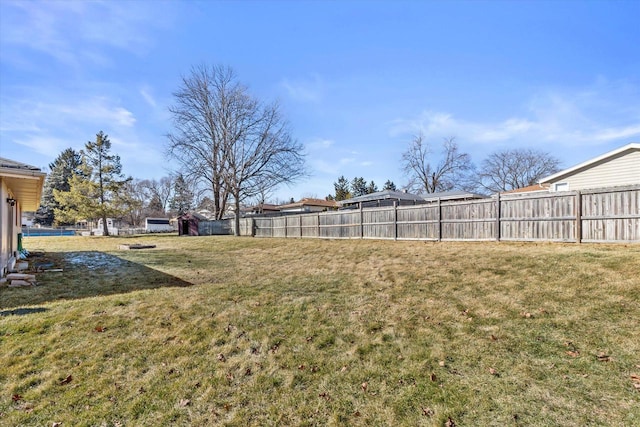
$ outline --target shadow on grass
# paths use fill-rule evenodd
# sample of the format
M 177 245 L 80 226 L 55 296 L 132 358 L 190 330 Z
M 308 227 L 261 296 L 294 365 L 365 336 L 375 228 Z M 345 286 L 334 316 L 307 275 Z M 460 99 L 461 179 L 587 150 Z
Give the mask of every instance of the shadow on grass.
M 179 278 L 148 267 L 142 264 L 132 262 L 107 253 L 95 251 L 85 251 L 81 252 L 69 252 L 47 253 L 46 257 L 51 265 L 51 270 L 63 270 L 37 272 L 37 286 L 16 288 L 0 287 L 0 309 L 8 309 L 41 304 L 53 301 L 76 299 L 122 294 L 147 289 L 155 289 L 167 287 L 187 287 L 193 284 Z M 9 313 L 17 310 L 4 310 Z
M 0 317 L 7 316 L 17 315 L 18 316 L 26 315 L 35 313 L 39 313 L 46 312 L 48 309 L 40 307 L 36 307 L 38 308 L 19 308 L 10 310 L 6 310 L 0 311 Z

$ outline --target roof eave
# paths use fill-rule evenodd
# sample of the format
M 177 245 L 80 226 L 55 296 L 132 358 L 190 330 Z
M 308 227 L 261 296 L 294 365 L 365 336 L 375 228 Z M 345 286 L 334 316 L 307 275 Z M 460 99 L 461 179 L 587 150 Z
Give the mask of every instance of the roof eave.
M 600 156 L 591 159 L 569 168 L 546 177 L 538 181 L 539 184 L 550 183 L 555 180 L 568 176 L 580 170 L 607 159 L 623 153 L 626 151 L 640 150 L 640 143 L 631 143 L 612 151 L 605 153 Z

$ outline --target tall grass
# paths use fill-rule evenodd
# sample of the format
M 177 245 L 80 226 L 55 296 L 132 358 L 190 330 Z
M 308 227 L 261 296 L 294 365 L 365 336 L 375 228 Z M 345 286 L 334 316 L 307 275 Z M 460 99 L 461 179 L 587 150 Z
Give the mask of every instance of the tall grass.
M 39 273 L 36 288 L 0 288 L 0 424 L 7 425 L 196 425 L 452 425 L 640 425 L 640 393 L 635 379 L 640 373 L 640 246 L 483 243 L 446 243 L 261 239 L 222 237 L 147 236 L 132 238 L 25 238 L 26 248 L 43 251 L 65 271 Z M 156 249 L 118 251 L 120 243 L 156 244 Z

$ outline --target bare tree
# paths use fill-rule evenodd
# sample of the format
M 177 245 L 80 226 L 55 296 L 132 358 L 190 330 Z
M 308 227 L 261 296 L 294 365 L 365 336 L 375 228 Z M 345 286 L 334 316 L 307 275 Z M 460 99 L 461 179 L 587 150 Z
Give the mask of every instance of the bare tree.
M 230 68 L 222 66 L 200 66 L 192 68 L 189 76 L 182 78 L 182 85 L 174 94 L 175 104 L 168 109 L 173 114 L 174 132 L 168 135 L 169 143 L 167 149 L 167 154 L 182 163 L 182 174 L 186 180 L 206 183 L 212 194 L 215 219 L 221 219 L 225 212 L 228 199 L 228 191 L 224 184 L 222 155 L 224 147 L 232 145 L 232 140 L 235 136 L 231 130 L 235 114 L 233 102 L 237 94 L 245 90 L 236 81 L 235 75 Z
M 228 138 L 223 148 L 223 170 L 224 182 L 234 201 L 235 224 L 236 235 L 240 234 L 240 203 L 247 198 L 254 198 L 284 183 L 292 183 L 305 175 L 303 147 L 292 138 L 287 123 L 280 113 L 278 104 L 262 105 L 247 94 L 246 90 L 240 90 L 234 94 L 233 107 L 228 130 L 232 136 Z
M 224 215 L 230 196 L 235 201 L 236 225 L 239 225 L 240 205 L 242 201 L 274 188 L 280 184 L 293 182 L 304 175 L 304 158 L 301 145 L 292 138 L 287 123 L 283 118 L 276 103 L 264 105 L 249 94 L 247 88 L 239 83 L 232 69 L 224 66 L 201 66 L 192 68 L 190 75 L 182 79 L 182 86 L 174 95 L 176 103 L 170 109 L 174 117 L 175 131 L 169 135 L 168 155 L 182 162 L 184 179 L 191 181 L 206 182 L 211 190 L 214 216 L 218 220 Z
M 169 207 L 169 203 L 171 199 L 173 191 L 174 178 L 170 176 L 160 178 L 159 180 L 146 180 L 145 184 L 150 194 L 149 198 L 152 198 L 159 203 L 159 209 L 155 209 L 164 213 L 168 211 Z
M 421 133 L 415 136 L 408 149 L 402 156 L 402 163 L 403 169 L 409 180 L 406 187 L 410 191 L 418 193 L 432 193 L 451 190 L 455 188 L 462 188 L 465 174 L 473 168 L 469 154 L 460 152 L 453 137 L 444 139 L 442 153 L 437 163 L 433 162 L 439 158 L 434 155 L 429 144 L 424 139 L 424 135 Z
M 476 179 L 479 188 L 493 192 L 507 191 L 533 185 L 546 176 L 553 174 L 559 170 L 560 161 L 548 153 L 538 150 L 517 148 L 498 151 L 489 155 L 482 163 Z

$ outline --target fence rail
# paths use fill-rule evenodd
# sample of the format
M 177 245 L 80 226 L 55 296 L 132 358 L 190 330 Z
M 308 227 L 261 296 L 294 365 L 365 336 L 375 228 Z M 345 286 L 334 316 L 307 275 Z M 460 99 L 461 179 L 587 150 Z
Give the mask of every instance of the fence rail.
M 383 207 L 272 217 L 242 218 L 240 235 L 260 237 L 350 239 L 363 239 L 479 241 L 488 240 L 523 241 L 586 242 L 640 242 L 640 185 L 584 191 L 520 195 L 504 195 L 489 199 L 455 202 L 436 202 L 424 205 Z M 227 226 L 220 226 L 223 234 L 233 234 L 233 221 L 229 221 Z

